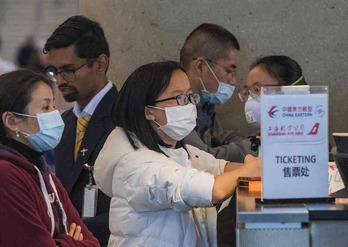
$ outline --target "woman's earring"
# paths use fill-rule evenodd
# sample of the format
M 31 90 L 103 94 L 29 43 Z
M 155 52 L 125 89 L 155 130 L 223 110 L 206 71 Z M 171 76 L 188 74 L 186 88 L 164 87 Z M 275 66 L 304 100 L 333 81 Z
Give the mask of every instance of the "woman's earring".
M 17 127 L 16 132 L 16 137 L 19 138 L 19 129 Z

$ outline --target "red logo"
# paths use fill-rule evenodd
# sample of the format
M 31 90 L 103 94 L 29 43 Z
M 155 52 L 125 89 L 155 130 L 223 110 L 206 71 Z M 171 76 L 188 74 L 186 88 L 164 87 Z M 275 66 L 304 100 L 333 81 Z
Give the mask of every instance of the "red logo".
M 278 107 L 276 106 L 272 106 L 270 110 L 269 109 L 268 113 L 271 118 L 273 118 L 277 115 L 274 114 L 280 110 L 274 110 Z
M 309 135 L 317 135 L 319 127 L 319 123 L 315 123 L 311 130 L 308 134 Z

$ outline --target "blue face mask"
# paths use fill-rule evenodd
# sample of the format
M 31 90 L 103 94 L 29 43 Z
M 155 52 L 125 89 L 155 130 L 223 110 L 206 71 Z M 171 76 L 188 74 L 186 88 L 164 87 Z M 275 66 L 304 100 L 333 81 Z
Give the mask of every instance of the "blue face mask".
M 203 87 L 202 94 L 202 96 L 205 102 L 207 102 L 211 104 L 218 104 L 218 105 L 226 103 L 232 96 L 235 88 L 235 86 L 222 82 L 220 82 L 211 68 L 207 62 L 205 61 L 210 71 L 219 84 L 218 89 L 216 93 L 212 93 L 207 91 L 201 78 L 199 78 L 201 83 Z
M 57 110 L 46 113 L 39 113 L 35 116 L 24 114 L 13 112 L 14 114 L 28 117 L 32 117 L 37 118 L 40 127 L 40 131 L 34 134 L 29 134 L 22 132 L 21 133 L 25 135 L 28 140 L 35 149 L 40 152 L 51 150 L 55 148 L 58 144 L 60 142 L 63 131 L 65 125 L 58 110 Z

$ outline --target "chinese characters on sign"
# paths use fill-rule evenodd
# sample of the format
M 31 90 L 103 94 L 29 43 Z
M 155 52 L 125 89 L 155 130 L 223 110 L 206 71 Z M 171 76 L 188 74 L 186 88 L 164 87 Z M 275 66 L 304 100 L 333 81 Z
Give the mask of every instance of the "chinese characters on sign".
M 307 166 L 304 166 L 300 167 L 284 167 L 283 169 L 284 173 L 284 177 L 309 177 L 309 170 Z
M 317 93 L 313 93 L 307 88 L 307 94 L 300 93 L 301 88 L 294 87 L 290 93 L 280 94 L 273 92 L 285 92 L 278 89 L 272 91 L 271 87 L 262 88 L 261 101 L 261 119 L 262 153 L 263 161 L 262 187 L 263 199 L 301 198 L 328 197 L 328 142 L 327 138 L 328 128 L 327 118 L 328 114 L 327 109 L 327 87 L 320 86 L 313 90 Z
M 303 124 L 299 125 L 294 125 L 290 124 L 288 125 L 283 125 L 279 126 L 277 125 L 268 127 L 268 131 L 267 135 L 269 136 L 278 135 L 286 136 L 284 135 L 303 135 L 304 127 L 304 125 Z
M 316 164 L 316 156 L 314 155 L 297 155 L 293 156 L 275 156 L 277 165 L 278 164 Z M 309 170 L 308 166 L 292 166 L 294 167 L 288 166 L 283 167 L 284 177 L 309 177 Z

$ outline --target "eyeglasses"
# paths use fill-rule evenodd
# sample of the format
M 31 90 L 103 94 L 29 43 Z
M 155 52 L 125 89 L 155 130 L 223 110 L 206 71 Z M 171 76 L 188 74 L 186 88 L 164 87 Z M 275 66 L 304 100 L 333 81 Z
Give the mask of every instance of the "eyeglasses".
M 54 81 L 56 81 L 58 76 L 58 74 L 60 74 L 62 78 L 68 82 L 72 82 L 76 80 L 76 76 L 75 74 L 79 69 L 88 64 L 93 60 L 97 58 L 96 57 L 89 59 L 87 62 L 75 68 L 71 69 L 64 69 L 60 71 L 56 71 L 54 68 L 50 67 L 45 70 L 45 73 Z
M 210 59 L 205 58 L 203 59 L 209 62 L 217 65 L 223 68 L 224 68 L 224 69 L 229 76 L 229 74 L 233 77 L 231 78 L 235 78 L 235 77 L 237 74 L 237 69 L 236 67 L 232 68 L 227 67 L 216 62 Z M 192 58 L 192 60 L 197 60 L 197 58 Z
M 253 86 L 249 88 L 250 87 L 244 86 L 243 89 L 239 90 L 238 93 L 239 98 L 242 102 L 246 102 L 248 100 L 249 96 L 249 95 L 253 98 L 254 98 L 258 97 L 261 93 L 261 89 L 262 85 L 258 84 L 254 84 Z
M 196 105 L 200 102 L 200 98 L 199 94 L 198 94 L 192 93 L 194 94 L 182 94 L 172 97 L 159 100 L 155 101 L 155 103 L 157 103 L 161 102 L 175 99 L 176 100 L 178 105 L 182 106 L 187 105 L 189 101 L 193 104 Z

